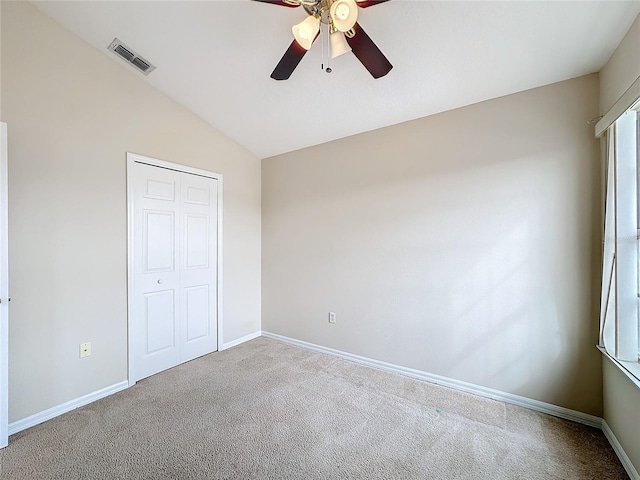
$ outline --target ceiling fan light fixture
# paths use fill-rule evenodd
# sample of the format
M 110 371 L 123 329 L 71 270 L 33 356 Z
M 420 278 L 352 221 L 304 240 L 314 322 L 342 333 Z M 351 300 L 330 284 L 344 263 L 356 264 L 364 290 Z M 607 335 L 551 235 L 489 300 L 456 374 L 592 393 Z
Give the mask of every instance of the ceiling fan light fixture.
M 295 39 L 305 50 L 309 50 L 311 47 L 315 38 L 319 31 L 320 27 L 320 19 L 310 14 L 304 21 L 297 24 L 292 27 L 292 32 Z
M 330 15 L 332 23 L 335 29 L 341 32 L 349 31 L 356 23 L 358 14 L 358 6 L 354 0 L 336 0 L 331 4 L 330 11 Z
M 330 36 L 330 50 L 332 59 L 351 51 L 352 50 L 350 46 L 347 42 L 344 33 L 338 31 L 334 31 Z

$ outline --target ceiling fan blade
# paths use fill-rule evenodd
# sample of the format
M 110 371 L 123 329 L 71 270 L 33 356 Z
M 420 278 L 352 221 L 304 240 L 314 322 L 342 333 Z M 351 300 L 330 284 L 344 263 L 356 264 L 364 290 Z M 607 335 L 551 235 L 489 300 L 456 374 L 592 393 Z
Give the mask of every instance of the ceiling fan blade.
M 390 0 L 356 0 L 358 7 L 365 8 L 389 1 Z
M 276 80 L 285 80 L 289 78 L 301 60 L 308 51 L 301 46 L 300 46 L 296 40 L 293 41 L 275 68 L 270 77 Z
M 354 38 L 345 37 L 351 47 L 354 54 L 371 74 L 375 78 L 379 78 L 387 74 L 393 67 L 388 60 L 375 44 L 358 23 L 356 23 L 353 28 L 355 32 Z
M 296 8 L 300 6 L 300 4 L 290 3 L 283 0 L 252 0 L 259 2 L 272 4 L 291 8 Z M 387 0 L 382 0 L 385 1 Z

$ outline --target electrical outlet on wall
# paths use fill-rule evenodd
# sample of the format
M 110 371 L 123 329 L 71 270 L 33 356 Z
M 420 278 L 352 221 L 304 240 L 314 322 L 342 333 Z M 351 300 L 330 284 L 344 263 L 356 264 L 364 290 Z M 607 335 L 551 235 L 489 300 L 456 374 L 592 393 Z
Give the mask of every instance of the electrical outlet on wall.
M 83 358 L 91 355 L 91 342 L 80 343 L 80 358 Z
M 336 322 L 336 313 L 334 312 L 329 312 L 329 323 L 335 324 Z

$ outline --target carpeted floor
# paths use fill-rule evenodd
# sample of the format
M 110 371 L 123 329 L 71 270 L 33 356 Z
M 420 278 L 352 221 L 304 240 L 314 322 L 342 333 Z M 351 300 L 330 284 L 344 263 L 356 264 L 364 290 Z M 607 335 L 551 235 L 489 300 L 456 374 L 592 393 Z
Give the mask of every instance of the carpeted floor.
M 0 479 L 205 479 L 209 478 L 274 479 L 624 479 L 628 477 L 601 431 L 524 409 L 363 366 L 265 338 L 259 338 L 223 352 L 211 354 L 139 382 L 136 386 L 12 436 L 8 447 L 0 451 Z

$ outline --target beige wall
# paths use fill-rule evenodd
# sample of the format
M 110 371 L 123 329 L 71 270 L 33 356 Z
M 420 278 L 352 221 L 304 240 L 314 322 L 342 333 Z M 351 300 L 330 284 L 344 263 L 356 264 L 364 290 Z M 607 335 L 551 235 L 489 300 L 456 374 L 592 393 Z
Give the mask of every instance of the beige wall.
M 637 471 L 640 471 L 640 390 L 609 361 L 605 360 L 603 364 L 604 418 L 621 444 Z M 601 113 L 604 114 L 619 98 L 640 75 L 640 15 L 638 17 L 607 64 L 600 72 L 600 99 Z
M 627 454 L 637 471 L 640 471 L 640 442 L 639 438 L 640 426 L 640 390 L 611 360 L 603 360 L 603 367 L 604 381 L 603 385 L 604 395 L 604 418 Z
M 10 418 L 11 422 L 127 379 L 126 266 L 126 151 L 130 151 L 224 174 L 224 342 L 260 330 L 260 160 L 188 111 L 144 82 L 142 76 L 113 61 L 26 3 L 2 2 L 2 120 L 7 122 L 9 134 L 10 268 L 12 302 L 10 328 Z M 92 357 L 79 360 L 79 342 L 92 341 Z
M 262 330 L 560 405 L 594 415 L 602 415 L 601 357 L 597 350 L 599 239 L 599 148 L 587 121 L 598 113 L 598 76 L 590 75 L 263 160 L 262 193 Z M 328 324 L 328 311 L 337 312 L 337 325 Z

